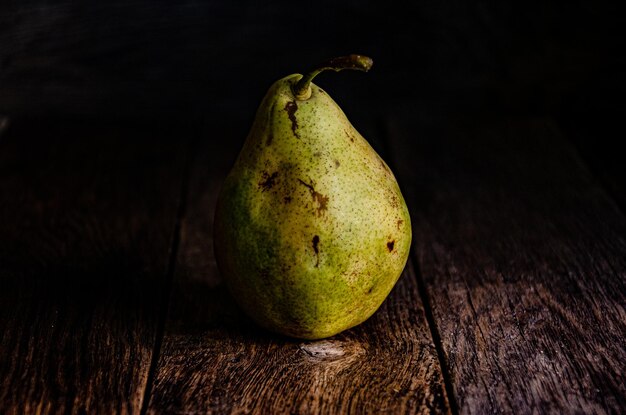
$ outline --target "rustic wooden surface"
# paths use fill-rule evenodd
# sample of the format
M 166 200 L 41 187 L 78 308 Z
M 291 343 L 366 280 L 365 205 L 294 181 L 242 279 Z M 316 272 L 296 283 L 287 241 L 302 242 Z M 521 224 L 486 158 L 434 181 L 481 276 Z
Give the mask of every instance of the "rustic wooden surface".
M 0 140 L 0 334 L 0 414 L 58 413 L 138 413 L 142 403 L 154 348 L 182 179 L 185 128 L 157 123 L 113 123 L 109 120 L 76 122 L 69 120 L 25 120 L 13 122 Z
M 416 108 L 396 116 L 389 128 L 394 156 L 411 211 L 414 227 L 414 252 L 423 278 L 437 333 L 440 337 L 460 413 L 623 413 L 626 405 L 626 219 L 615 203 L 600 186 L 551 119 L 510 117 L 501 119 L 438 117 Z
M 363 325 L 324 341 L 306 342 L 280 337 L 258 328 L 238 310 L 220 280 L 212 252 L 212 218 L 216 194 L 246 132 L 248 121 L 240 114 L 217 113 L 200 129 L 188 120 L 161 122 L 34 120 L 1 121 L 0 150 L 0 404 L 0 413 L 358 413 L 623 413 L 626 408 L 626 298 L 626 218 L 552 118 L 539 117 L 457 116 L 406 105 L 395 107 L 385 122 L 359 113 L 352 118 L 394 168 L 411 210 L 414 229 L 414 250 L 403 277 L 379 312 Z M 218 131 L 222 140 L 206 139 Z

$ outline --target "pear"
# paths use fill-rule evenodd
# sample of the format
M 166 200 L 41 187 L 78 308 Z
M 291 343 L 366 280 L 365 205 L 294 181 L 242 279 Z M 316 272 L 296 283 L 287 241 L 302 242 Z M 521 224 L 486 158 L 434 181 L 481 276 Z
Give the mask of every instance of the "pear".
M 359 54 L 334 59 L 306 75 L 293 74 L 275 82 L 264 97 L 243 147 L 220 192 L 215 217 L 215 253 L 220 271 L 233 297 L 244 311 L 260 325 L 274 332 L 301 339 L 318 339 L 332 336 L 367 320 L 381 305 L 397 281 L 407 261 L 411 242 L 411 226 L 408 210 L 396 180 L 389 167 L 351 124 L 341 109 L 326 92 L 310 82 L 322 70 L 360 69 L 367 72 L 373 63 L 371 59 Z

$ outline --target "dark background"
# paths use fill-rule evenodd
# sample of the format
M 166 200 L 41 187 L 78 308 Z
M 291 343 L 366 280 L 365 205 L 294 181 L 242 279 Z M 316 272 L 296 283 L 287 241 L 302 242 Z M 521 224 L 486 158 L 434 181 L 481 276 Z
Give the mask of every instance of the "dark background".
M 37 0 L 5 3 L 0 7 L 0 114 L 13 116 L 159 118 L 167 117 L 210 122 L 222 112 L 240 112 L 251 121 L 261 97 L 272 82 L 287 74 L 304 71 L 329 57 L 351 53 L 367 54 L 375 59 L 374 69 L 368 74 L 326 74 L 316 81 L 336 99 L 358 128 L 360 117 L 372 116 L 372 111 L 392 110 L 399 101 L 412 100 L 432 112 L 531 114 L 553 116 L 601 177 L 618 177 L 624 163 L 616 145 L 624 134 L 625 15 L 614 4 L 590 1 L 554 2 L 423 1 L 402 5 L 398 2 L 336 1 L 295 2 L 159 1 L 86 1 L 82 2 Z M 623 190 L 623 184 L 607 183 L 614 193 Z

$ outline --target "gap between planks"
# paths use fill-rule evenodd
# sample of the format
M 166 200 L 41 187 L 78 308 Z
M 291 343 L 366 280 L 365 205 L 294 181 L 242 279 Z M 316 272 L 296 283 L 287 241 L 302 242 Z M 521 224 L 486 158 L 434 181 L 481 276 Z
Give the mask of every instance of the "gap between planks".
M 185 146 L 184 163 L 180 188 L 179 199 L 177 203 L 176 218 L 171 242 L 171 246 L 168 257 L 168 262 L 166 276 L 161 302 L 162 306 L 159 317 L 156 336 L 145 389 L 140 411 L 140 415 L 145 415 L 147 412 L 153 385 L 155 375 L 161 351 L 162 344 L 165 332 L 165 327 L 172 293 L 172 289 L 178 254 L 180 246 L 181 234 L 181 228 L 184 218 L 187 206 L 191 166 L 194 161 L 192 149 L 196 148 L 199 135 L 197 129 L 193 129 L 194 133 L 192 139 L 188 140 Z
M 422 275 L 419 262 L 414 247 L 414 241 L 412 241 L 408 262 L 412 261 L 418 292 L 423 304 L 426 319 L 436 351 L 444 382 L 451 414 L 458 415 L 458 409 L 452 381 L 441 338 L 432 310 L 431 302 L 425 282 Z M 391 156 L 392 132 L 390 115 L 387 115 L 378 121 L 378 132 L 381 138 L 381 156 L 391 168 L 392 172 L 397 175 L 396 163 Z M 401 190 L 403 189 L 403 182 L 400 177 L 396 177 Z
M 459 117 L 433 114 L 414 105 L 394 119 L 395 157 L 402 176 L 411 179 L 407 192 L 414 222 L 414 245 L 430 307 L 440 335 L 460 413 L 547 411 L 615 413 L 623 400 L 623 334 L 624 241 L 622 234 L 626 224 L 622 212 L 595 182 L 550 120 L 527 117 Z
M 4 334 L 0 343 L 0 368 L 2 372 L 0 412 L 13 413 L 31 412 L 28 408 L 43 407 L 47 411 L 126 412 L 139 413 L 145 391 L 156 335 L 164 287 L 182 177 L 185 137 L 178 142 L 171 139 L 181 134 L 180 128 L 169 121 L 148 124 L 142 121 L 123 120 L 119 122 L 55 119 L 18 119 L 2 141 L 1 163 L 5 173 L 0 181 L 3 192 L 14 196 L 2 202 L 3 222 L 0 231 L 2 265 L 0 321 Z

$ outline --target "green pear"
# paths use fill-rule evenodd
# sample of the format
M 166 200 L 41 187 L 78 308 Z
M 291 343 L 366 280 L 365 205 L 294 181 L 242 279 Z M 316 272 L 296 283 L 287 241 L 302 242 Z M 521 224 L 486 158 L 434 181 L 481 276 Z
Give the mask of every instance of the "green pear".
M 351 124 L 341 109 L 325 91 L 310 82 L 322 70 L 360 69 L 367 71 L 372 65 L 371 59 L 356 54 L 332 60 L 326 65 L 306 75 L 292 74 L 271 85 L 258 110 L 252 128 L 234 165 L 224 182 L 219 196 L 215 218 L 215 252 L 219 268 L 234 298 L 245 312 L 260 325 L 272 331 L 301 339 L 318 339 L 331 336 L 364 322 L 379 308 L 400 276 L 408 258 L 411 241 L 411 227 L 409 213 L 397 182 L 389 167 Z

